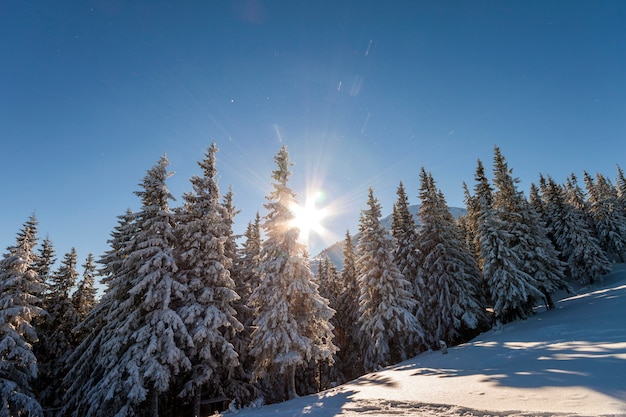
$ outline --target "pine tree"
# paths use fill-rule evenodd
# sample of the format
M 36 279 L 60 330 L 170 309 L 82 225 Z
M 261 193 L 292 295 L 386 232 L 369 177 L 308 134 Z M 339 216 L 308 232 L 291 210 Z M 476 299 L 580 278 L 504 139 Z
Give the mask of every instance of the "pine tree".
M 134 238 L 138 231 L 135 214 L 129 209 L 125 214 L 118 216 L 118 224 L 113 231 L 109 240 L 110 249 L 98 260 L 102 266 L 100 273 L 105 290 L 103 296 L 90 312 L 85 320 L 76 327 L 75 331 L 86 335 L 79 345 L 68 359 L 69 370 L 62 382 L 65 393 L 63 397 L 63 406 L 57 415 L 79 417 L 90 415 L 90 400 L 93 395 L 96 399 L 103 393 L 97 390 L 97 385 L 110 364 L 115 359 L 115 355 L 105 356 L 104 345 L 115 347 L 118 340 L 115 331 L 118 321 L 109 322 L 110 314 L 118 310 L 132 287 L 131 279 L 137 272 L 137 265 L 124 264 L 130 253 L 136 249 L 136 242 Z M 96 415 L 98 408 L 94 405 L 92 415 Z
M 319 286 L 319 291 L 320 295 L 328 300 L 329 307 L 336 311 L 334 315 L 330 320 L 330 324 L 334 327 L 335 343 L 340 350 L 342 348 L 338 345 L 337 334 L 337 330 L 341 324 L 338 323 L 339 315 L 339 296 L 343 293 L 344 289 L 336 267 L 326 254 L 318 262 L 318 269 L 315 277 Z M 319 362 L 314 377 L 318 381 L 316 391 L 321 391 L 330 388 L 333 382 L 344 381 L 345 379 L 338 366 L 338 355 L 336 354 L 332 361 L 323 361 Z M 331 362 L 335 366 L 330 366 Z
M 424 335 L 420 324 L 412 313 L 416 303 L 412 295 L 411 284 L 407 281 L 399 270 L 393 259 L 393 243 L 380 221 L 381 207 L 370 187 L 368 199 L 368 209 L 362 210 L 359 227 L 360 235 L 357 247 L 357 280 L 359 287 L 359 341 L 366 371 L 372 371 L 406 359 L 420 348 Z
M 268 202 L 264 205 L 268 212 L 264 219 L 263 227 L 266 238 L 262 245 L 261 263 L 259 269 L 261 280 L 259 285 L 252 294 L 249 301 L 250 305 L 255 308 L 255 317 L 250 353 L 255 357 L 255 376 L 260 379 L 268 375 L 280 375 L 285 378 L 288 398 L 294 398 L 297 394 L 295 388 L 295 373 L 298 366 L 305 365 L 312 361 L 330 360 L 336 349 L 333 343 L 332 326 L 329 321 L 334 312 L 328 305 L 328 301 L 320 296 L 308 263 L 305 245 L 298 240 L 299 230 L 292 225 L 293 215 L 292 208 L 296 201 L 295 195 L 288 185 L 291 165 L 286 147 L 282 147 L 275 158 L 278 168 L 272 172 L 273 189 L 267 197 Z
M 187 351 L 192 363 L 191 371 L 185 378 L 185 384 L 180 396 L 194 401 L 193 414 L 199 415 L 201 398 L 204 391 L 213 397 L 228 396 L 232 397 L 240 394 L 224 388 L 239 366 L 238 355 L 232 343 L 235 334 L 243 330 L 242 324 L 236 319 L 233 304 L 239 297 L 235 291 L 230 271 L 233 261 L 226 250 L 232 234 L 232 213 L 220 203 L 219 187 L 216 180 L 217 172 L 215 165 L 217 147 L 213 143 L 199 164 L 204 175 L 192 177 L 193 191 L 184 195 L 185 204 L 178 216 L 179 220 L 177 228 L 179 270 L 176 278 L 189 289 L 179 312 L 193 340 L 193 346 Z M 235 248 L 229 248 L 230 256 L 235 256 Z
M 595 226 L 595 223 L 590 213 L 590 203 L 585 199 L 585 194 L 581 187 L 579 186 L 577 178 L 573 172 L 567 179 L 564 190 L 565 190 L 567 203 L 574 209 L 593 232 L 594 236 L 597 238 Z
M 533 308 L 538 300 L 546 299 L 546 304 L 550 304 L 550 295 L 557 287 L 566 287 L 559 261 L 555 256 L 555 251 L 547 251 L 550 242 L 538 221 L 538 216 L 531 210 L 529 205 L 517 188 L 518 178 L 513 178 L 507 164 L 498 147 L 494 151 L 494 183 L 496 190 L 493 196 L 493 206 L 489 209 L 489 202 L 481 198 L 481 217 L 479 229 L 481 256 L 483 263 L 483 274 L 488 284 L 495 315 L 497 321 L 503 323 L 519 318 L 523 319 L 533 312 Z M 533 276 L 541 266 L 546 268 L 546 274 L 541 274 L 537 278 Z
M 351 380 L 358 376 L 363 374 L 363 360 L 358 349 L 354 348 L 357 344 L 359 332 L 358 326 L 359 308 L 359 289 L 357 281 L 355 250 L 353 239 L 348 231 L 346 231 L 343 248 L 343 264 L 340 274 L 343 290 L 338 296 L 336 314 L 336 321 L 337 325 L 335 330 L 336 338 L 336 343 L 339 349 L 337 353 L 338 360 L 335 365 L 340 368 L 340 372 L 346 380 Z
M 589 227 L 580 214 L 567 199 L 566 191 L 551 178 L 548 179 L 543 187 L 543 195 L 547 224 L 556 246 L 566 263 L 567 271 L 572 279 L 584 285 L 601 280 L 603 275 L 608 273 L 611 269 L 609 261 Z
M 490 210 L 493 206 L 493 194 L 494 190 L 486 176 L 482 161 L 478 158 L 477 163 L 477 167 L 474 178 L 476 182 L 474 188 L 474 196 L 471 195 L 466 185 L 464 183 L 464 190 L 467 213 L 466 227 L 468 230 L 466 240 L 469 240 L 468 246 L 474 249 L 474 255 L 481 270 L 483 269 L 483 259 L 481 255 L 480 248 L 479 235 L 478 231 L 481 218 L 486 210 Z M 485 286 L 482 291 L 486 291 Z
M 420 221 L 422 225 L 419 232 L 417 249 L 419 254 L 419 277 L 424 283 L 422 310 L 423 324 L 425 328 L 427 343 L 432 347 L 438 346 L 442 340 L 448 345 L 458 343 L 468 339 L 484 327 L 487 321 L 480 291 L 482 277 L 472 254 L 463 243 L 460 230 L 449 211 L 444 197 L 436 187 L 433 177 L 422 168 L 420 174 L 421 185 L 420 190 L 421 203 L 419 213 Z
M 589 205 L 589 213 L 593 221 L 598 239 L 602 248 L 606 251 L 609 256 L 618 259 L 623 262 L 626 251 L 626 218 L 622 213 L 616 190 L 608 179 L 598 173 L 595 180 L 585 171 L 584 178 L 587 194 L 587 198 Z
M 623 215 L 626 216 L 626 178 L 622 169 L 618 164 L 617 168 L 617 172 L 616 185 L 618 201 L 622 211 Z
M 543 294 L 543 298 L 546 304 L 547 309 L 554 309 L 553 294 L 560 290 L 570 292 L 573 290 L 565 280 L 565 272 L 566 264 L 560 260 L 559 253 L 550 239 L 544 223 L 540 217 L 526 201 L 522 201 L 522 206 L 525 210 L 523 217 L 528 232 L 518 245 L 518 249 L 524 253 L 524 270 L 536 279 Z
M 62 394 L 59 385 L 54 382 L 62 380 L 66 371 L 65 363 L 75 346 L 72 332 L 77 322 L 73 305 L 71 301 L 70 292 L 75 285 L 78 274 L 76 269 L 77 263 L 77 251 L 73 247 L 70 252 L 65 254 L 58 269 L 51 275 L 48 295 L 44 305 L 49 314 L 45 323 L 41 326 L 42 332 L 40 345 L 37 350 L 38 358 L 42 363 L 38 384 L 45 387 L 40 394 L 42 404 L 46 407 L 55 408 L 59 406 Z
M 96 293 L 97 295 L 97 290 L 95 286 L 96 268 L 95 262 L 93 254 L 89 253 L 83 265 L 83 271 L 82 280 L 78 283 L 78 287 L 72 296 L 72 303 L 77 316 L 77 320 L 76 325 L 85 320 L 91 310 L 93 309 L 97 302 Z
M 260 224 L 260 216 L 257 211 L 254 221 L 248 223 L 244 236 L 244 241 L 238 251 L 238 256 L 236 260 L 237 265 L 236 269 L 237 273 L 233 278 L 237 294 L 242 298 L 232 305 L 236 311 L 236 316 L 243 326 L 243 330 L 238 333 L 238 337 L 234 339 L 233 343 L 238 354 L 242 370 L 245 372 L 245 381 L 253 381 L 252 371 L 254 359 L 249 353 L 249 348 L 254 319 L 253 310 L 248 304 L 250 296 L 259 283 L 258 269 L 260 264 L 261 243 Z M 253 397 L 258 397 L 258 393 L 255 388 Z
M 83 272 L 82 279 L 78 284 L 76 291 L 72 295 L 71 300 L 73 308 L 74 317 L 70 319 L 72 326 L 74 349 L 80 344 L 84 338 L 92 329 L 83 328 L 79 331 L 75 328 L 86 320 L 89 314 L 97 303 L 97 290 L 95 286 L 95 279 L 97 270 L 93 254 L 89 253 L 83 265 Z
M 33 266 L 36 271 L 41 282 L 45 285 L 49 283 L 53 265 L 56 263 L 56 252 L 52 241 L 47 237 L 43 239 L 43 240 L 37 256 L 34 259 Z
M 39 306 L 43 286 L 33 264 L 36 255 L 33 248 L 37 245 L 37 221 L 34 214 L 24 225 L 17 237 L 15 246 L 9 247 L 0 262 L 0 409 L 0 417 L 19 416 L 43 416 L 43 411 L 31 388 L 31 384 L 38 375 L 38 364 L 31 345 L 38 340 L 37 331 L 31 324 L 35 318 L 42 316 L 46 312 Z
M 245 328 L 241 333 L 240 341 L 241 345 L 235 346 L 239 354 L 240 360 L 245 370 L 252 369 L 251 358 L 248 352 L 248 347 L 250 343 L 253 319 L 253 309 L 247 305 L 251 294 L 259 284 L 259 275 L 258 270 L 260 265 L 261 249 L 260 220 L 260 216 L 257 211 L 254 221 L 248 223 L 244 236 L 244 241 L 239 251 L 237 261 L 238 265 L 237 269 L 238 273 L 235 279 L 236 292 L 240 295 L 242 301 L 234 305 L 237 312 L 237 316 Z
M 547 221 L 545 211 L 545 206 L 540 194 L 540 189 L 535 183 L 531 183 L 531 184 L 528 202 L 536 213 L 540 216 L 545 224 Z M 541 174 L 540 177 L 540 183 L 545 183 L 545 180 Z
M 77 389 L 86 393 L 83 398 L 69 400 L 77 402 L 74 415 L 102 416 L 106 415 L 125 416 L 137 414 L 140 409 L 149 410 L 148 415 L 159 416 L 159 405 L 167 396 L 175 377 L 192 366 L 184 351 L 194 343 L 175 307 L 184 301 L 187 291 L 186 286 L 177 279 L 176 273 L 178 269 L 173 252 L 176 242 L 174 234 L 174 216 L 169 209 L 169 200 L 173 199 L 166 185 L 168 160 L 164 155 L 155 166 L 148 171 L 141 184 L 142 190 L 134 193 L 141 199 L 142 207 L 133 217 L 128 243 L 119 255 L 109 258 L 109 270 L 117 272 L 116 276 L 109 277 L 106 281 L 110 287 L 104 297 L 116 297 L 111 300 L 104 300 L 105 312 L 105 322 L 93 338 L 89 337 L 84 341 L 94 348 L 94 342 L 98 341 L 96 363 L 88 366 L 89 378 L 86 382 L 87 386 Z M 92 355 L 92 352 L 82 350 L 84 355 Z M 71 386 L 69 392 L 75 391 L 77 387 Z
M 392 214 L 391 233 L 395 240 L 394 259 L 400 271 L 405 278 L 411 284 L 413 296 L 416 302 L 416 308 L 414 312 L 419 323 L 424 323 L 422 304 L 424 300 L 424 282 L 418 273 L 419 265 L 419 248 L 417 227 L 413 215 L 409 210 L 409 202 L 403 185 L 401 182 L 397 190 L 397 199 Z
M 234 234 L 233 229 L 234 222 L 235 217 L 241 212 L 234 206 L 234 193 L 231 185 L 223 198 L 222 205 L 225 211 L 225 217 L 224 219 L 226 227 L 226 238 L 224 246 L 225 254 L 228 258 L 232 260 L 231 265 L 231 276 L 237 275 L 236 274 L 238 264 L 235 262 L 238 256 L 238 247 L 236 241 L 242 236 Z
M 543 296 L 538 288 L 538 283 L 529 275 L 519 268 L 521 261 L 518 255 L 510 246 L 511 235 L 507 230 L 508 224 L 501 219 L 496 208 L 484 211 L 479 227 L 479 235 L 481 255 L 483 262 L 483 273 L 488 286 L 495 317 L 497 323 L 507 323 L 518 318 L 525 319 L 531 313 L 534 300 L 539 299 Z
M 244 236 L 244 241 L 240 249 L 238 258 L 240 275 L 239 274 L 237 285 L 237 291 L 246 305 L 250 296 L 259 284 L 259 280 L 258 269 L 260 265 L 261 249 L 261 238 L 260 227 L 261 221 L 259 213 L 257 211 L 254 221 L 248 223 Z

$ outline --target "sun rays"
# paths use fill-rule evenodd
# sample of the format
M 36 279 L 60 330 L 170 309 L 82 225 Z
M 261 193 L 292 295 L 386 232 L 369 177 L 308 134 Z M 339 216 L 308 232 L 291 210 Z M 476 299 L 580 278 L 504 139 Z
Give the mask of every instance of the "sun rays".
M 300 240 L 304 243 L 309 244 L 311 238 L 311 234 L 314 233 L 322 238 L 327 231 L 323 224 L 323 220 L 327 218 L 329 214 L 329 208 L 321 206 L 325 199 L 325 195 L 323 191 L 318 190 L 311 193 L 306 194 L 304 204 L 300 205 L 297 204 L 291 207 L 294 217 L 292 225 L 300 230 Z

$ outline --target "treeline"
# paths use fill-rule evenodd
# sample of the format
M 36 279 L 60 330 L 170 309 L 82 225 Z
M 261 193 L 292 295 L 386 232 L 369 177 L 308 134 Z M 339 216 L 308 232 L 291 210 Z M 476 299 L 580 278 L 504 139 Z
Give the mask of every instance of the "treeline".
M 415 225 L 403 183 L 398 187 L 390 234 L 381 224 L 381 206 L 370 188 L 366 207 L 360 213 L 358 241 L 346 233 L 341 271 L 327 258 L 321 259 L 314 274 L 311 269 L 306 246 L 298 240 L 299 231 L 293 226 L 295 194 L 288 185 L 292 164 L 285 146 L 279 150 L 263 218 L 258 213 L 241 238 L 232 232 L 237 211 L 232 190 L 221 196 L 217 182 L 216 147 L 214 143 L 199 163 L 203 175 L 191 177 L 191 188 L 180 207 L 169 207 L 173 197 L 167 188 L 168 162 L 164 156 L 146 174 L 136 193 L 142 208 L 121 214 L 109 241 L 109 250 L 96 262 L 91 254 L 78 274 L 76 250 L 66 254 L 55 271 L 56 254 L 49 238 L 39 243 L 36 217 L 30 217 L 0 261 L 0 416 L 200 416 L 229 405 L 234 408 L 264 401 L 273 402 L 319 391 L 426 351 L 464 342 L 495 325 L 526 318 L 541 304 L 553 309 L 552 295 L 559 290 L 569 291 L 571 283 L 591 284 L 610 271 L 612 261 L 623 261 L 626 250 L 626 181 L 620 167 L 614 183 L 605 176 L 584 174 L 584 191 L 573 174 L 564 185 L 543 174 L 526 199 L 498 147 L 494 153 L 492 181 L 488 179 L 479 159 L 473 189 L 464 184 L 467 214 L 455 220 L 431 174 L 422 168 L 419 174 L 420 228 Z M 98 277 L 106 290 L 97 301 L 95 282 Z

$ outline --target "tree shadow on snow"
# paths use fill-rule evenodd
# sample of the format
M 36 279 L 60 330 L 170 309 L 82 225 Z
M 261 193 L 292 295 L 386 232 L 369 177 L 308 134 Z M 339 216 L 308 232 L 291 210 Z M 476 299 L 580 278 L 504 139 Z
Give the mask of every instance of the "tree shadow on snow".
M 350 381 L 350 385 L 365 386 L 371 386 L 373 385 L 384 386 L 388 388 L 394 388 L 398 386 L 397 382 L 389 376 L 378 373 L 373 373 L 362 376 L 351 382 Z
M 473 341 L 450 349 L 446 356 L 437 351 L 414 358 L 412 363 L 404 363 L 390 369 L 401 371 L 415 369 L 414 375 L 418 375 L 438 378 L 450 378 L 473 375 L 484 375 L 483 381 L 516 388 L 532 388 L 582 386 L 626 402 L 626 344 L 626 284 L 612 288 L 597 289 L 588 293 L 571 297 L 560 301 L 555 310 L 536 315 L 525 321 L 516 322 L 498 329 L 491 330 Z

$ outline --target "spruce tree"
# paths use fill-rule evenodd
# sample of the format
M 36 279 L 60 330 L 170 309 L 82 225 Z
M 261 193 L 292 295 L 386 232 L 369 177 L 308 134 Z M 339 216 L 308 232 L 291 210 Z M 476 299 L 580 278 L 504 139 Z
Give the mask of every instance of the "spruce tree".
M 317 282 L 319 286 L 319 291 L 320 295 L 328 300 L 329 307 L 335 310 L 335 315 L 329 320 L 334 329 L 335 339 L 334 343 L 341 350 L 337 336 L 337 330 L 340 326 L 339 321 L 339 296 L 343 293 L 344 289 L 343 285 L 336 267 L 326 254 L 318 261 L 317 272 L 315 276 Z M 332 383 L 336 383 L 339 381 L 346 381 L 339 367 L 338 354 L 336 354 L 332 361 L 323 361 L 319 362 L 315 371 L 317 384 L 317 391 L 325 390 L 331 387 Z M 331 362 L 335 366 L 330 366 Z
M 69 370 L 62 382 L 65 393 L 63 397 L 63 406 L 57 415 L 64 416 L 81 417 L 87 415 L 97 415 L 98 409 L 96 405 L 92 406 L 90 400 L 93 395 L 97 404 L 102 392 L 98 391 L 98 383 L 115 358 L 113 354 L 105 355 L 104 345 L 115 347 L 117 341 L 116 326 L 120 323 L 109 314 L 118 310 L 131 288 L 131 279 L 137 272 L 137 265 L 124 264 L 130 253 L 136 249 L 135 235 L 139 232 L 135 214 L 129 209 L 125 214 L 118 216 L 118 222 L 108 242 L 110 247 L 102 256 L 99 261 L 102 266 L 99 272 L 102 277 L 101 283 L 105 286 L 104 294 L 85 319 L 75 328 L 76 332 L 86 335 L 68 359 Z M 113 398 L 115 391 L 109 393 L 109 398 Z
M 40 281 L 46 286 L 50 281 L 52 270 L 52 268 L 56 262 L 56 252 L 53 243 L 48 236 L 43 240 L 39 249 L 38 254 L 34 259 L 33 266 L 37 273 Z
M 510 236 L 506 229 L 509 225 L 502 220 L 495 208 L 484 211 L 479 227 L 479 236 L 481 256 L 483 263 L 483 274 L 488 286 L 496 322 L 500 324 L 507 323 L 518 318 L 525 319 L 531 312 L 535 301 L 543 296 L 534 278 L 519 268 L 521 261 L 518 255 L 510 246 L 509 242 Z
M 213 397 L 227 396 L 233 398 L 241 395 L 229 386 L 239 365 L 238 356 L 232 341 L 236 334 L 243 330 L 243 326 L 237 319 L 233 304 L 238 298 L 230 270 L 232 266 L 235 248 L 226 249 L 231 237 L 232 213 L 220 203 L 220 196 L 217 181 L 216 157 L 217 147 L 213 143 L 200 163 L 204 175 L 191 177 L 192 192 L 184 194 L 185 203 L 178 216 L 177 232 L 178 240 L 178 252 L 177 256 L 179 268 L 176 277 L 188 290 L 178 313 L 186 324 L 194 344 L 185 350 L 192 363 L 191 371 L 185 375 L 185 382 L 180 397 L 193 400 L 193 415 L 199 415 L 201 399 L 203 392 Z
M 626 178 L 622 169 L 618 164 L 617 169 L 616 186 L 617 192 L 618 202 L 622 212 L 625 217 L 626 215 Z
M 269 375 L 281 376 L 286 383 L 287 398 L 297 397 L 295 379 L 296 368 L 309 363 L 331 359 L 336 349 L 333 343 L 332 327 L 330 320 L 334 312 L 328 305 L 328 301 L 320 296 L 306 255 L 306 246 L 298 240 L 299 230 L 292 225 L 294 216 L 292 208 L 296 201 L 295 194 L 288 186 L 291 165 L 286 147 L 283 147 L 274 158 L 278 168 L 272 172 L 273 189 L 267 197 L 268 202 L 264 205 L 268 212 L 264 217 L 263 227 L 266 238 L 263 242 L 259 270 L 261 281 L 250 297 L 249 304 L 256 309 L 250 352 L 255 358 L 254 374 L 258 379 Z M 275 385 L 278 381 L 274 378 L 274 396 L 280 396 L 280 388 Z
M 235 217 L 239 214 L 240 210 L 237 209 L 234 204 L 234 193 L 230 185 L 228 190 L 223 197 L 222 203 L 225 213 L 224 221 L 226 226 L 225 230 L 226 232 L 226 238 L 224 246 L 225 255 L 232 260 L 230 272 L 233 277 L 238 273 L 238 263 L 236 262 L 238 255 L 238 251 L 237 240 L 242 236 L 234 234 L 233 227 L 235 221 Z
M 338 360 L 336 364 L 340 369 L 340 372 L 346 380 L 351 380 L 363 374 L 363 360 L 359 349 L 354 348 L 357 344 L 359 333 L 358 323 L 359 311 L 359 289 L 357 279 L 355 247 L 349 231 L 346 231 L 343 248 L 343 264 L 340 273 L 340 279 L 342 283 L 343 291 L 339 294 L 337 302 L 336 322 L 337 324 L 335 331 L 336 335 L 336 343 L 339 349 L 337 353 Z
M 406 359 L 420 349 L 424 336 L 421 326 L 413 313 L 416 303 L 413 297 L 411 285 L 404 277 L 395 263 L 393 255 L 393 243 L 380 221 L 381 207 L 370 187 L 368 198 L 368 209 L 362 210 L 359 227 L 360 235 L 357 247 L 357 280 L 359 287 L 359 342 L 363 358 L 363 365 L 366 371 L 372 371 Z
M 252 381 L 253 358 L 249 353 L 249 345 L 251 341 L 251 335 L 253 324 L 253 310 L 248 304 L 249 298 L 253 291 L 258 285 L 259 281 L 258 274 L 258 269 L 260 262 L 261 241 L 260 232 L 260 217 L 257 211 L 254 221 L 248 223 L 244 236 L 244 240 L 240 248 L 238 248 L 238 255 L 235 261 L 237 265 L 235 268 L 236 274 L 233 278 L 235 286 L 235 290 L 240 297 L 240 299 L 233 303 L 233 307 L 236 311 L 236 317 L 242 325 L 242 330 L 232 342 L 238 355 L 241 371 L 245 373 L 245 381 Z M 258 397 L 258 393 L 255 389 L 251 399 Z M 252 387 L 248 385 L 252 393 Z
M 465 201 L 467 210 L 467 219 L 466 221 L 469 237 L 465 239 L 470 239 L 468 246 L 474 249 L 474 255 L 481 270 L 483 269 L 483 258 L 481 254 L 478 229 L 481 222 L 481 217 L 489 210 L 493 207 L 493 189 L 485 173 L 484 165 L 480 159 L 477 159 L 477 166 L 474 177 L 475 181 L 474 191 L 474 195 L 471 195 L 466 185 L 464 184 Z M 485 283 L 483 283 L 483 291 L 486 291 Z
M 397 190 L 397 199 L 392 214 L 391 233 L 395 240 L 394 259 L 400 271 L 405 278 L 411 285 L 413 296 L 416 302 L 416 306 L 414 313 L 419 323 L 424 323 L 422 303 L 424 302 L 424 283 L 421 277 L 418 273 L 419 263 L 418 235 L 417 228 L 413 215 L 409 210 L 409 203 L 407 194 L 401 182 Z
M 117 256 L 109 257 L 111 271 L 117 271 L 115 276 L 107 277 L 108 291 L 104 297 L 115 297 L 111 300 L 103 300 L 105 311 L 104 324 L 97 330 L 98 334 L 85 340 L 91 347 L 99 350 L 95 356 L 97 363 L 88 366 L 89 378 L 85 386 L 77 389 L 85 393 L 84 398 L 72 399 L 77 402 L 74 415 L 106 416 L 113 415 L 122 416 L 133 415 L 142 410 L 147 410 L 146 415 L 159 416 L 159 405 L 167 398 L 175 377 L 192 366 L 185 350 L 194 343 L 177 311 L 177 306 L 184 302 L 187 291 L 185 284 L 179 281 L 176 274 L 178 269 L 174 255 L 176 240 L 174 234 L 174 216 L 169 207 L 169 201 L 173 199 L 166 185 L 168 160 L 164 156 L 147 173 L 141 184 L 142 189 L 134 193 L 141 199 L 141 209 L 132 216 L 131 234 L 126 236 L 128 244 Z M 85 356 L 94 353 L 81 349 Z M 71 386 L 69 392 L 75 391 L 76 387 Z
M 448 345 L 458 343 L 470 338 L 486 325 L 487 320 L 481 294 L 481 275 L 472 253 L 462 241 L 461 231 L 450 213 L 442 193 L 437 189 L 432 175 L 422 168 L 420 174 L 420 206 L 419 215 L 421 226 L 418 237 L 419 269 L 419 277 L 424 282 L 423 307 L 423 324 L 425 328 L 427 344 L 431 347 L 437 347 L 442 340 Z
M 72 295 L 72 303 L 77 316 L 77 320 L 76 325 L 85 320 L 91 310 L 93 309 L 97 302 L 97 290 L 95 286 L 95 281 L 97 270 L 93 254 L 89 253 L 83 265 L 83 272 L 82 279 L 78 284 L 76 291 Z
M 589 227 L 580 214 L 568 200 L 566 191 L 551 178 L 548 178 L 544 187 L 543 197 L 548 227 L 555 243 L 556 248 L 560 251 L 562 259 L 566 262 L 567 272 L 572 279 L 583 285 L 590 284 L 601 280 L 603 275 L 611 271 L 610 262 L 600 247 L 599 242 L 594 236 Z
M 254 290 L 259 285 L 259 281 L 258 269 L 260 264 L 261 250 L 261 236 L 260 227 L 261 221 L 259 213 L 257 212 L 254 220 L 248 223 L 244 236 L 244 240 L 239 250 L 238 259 L 239 265 L 238 269 L 240 273 L 237 280 L 237 292 L 241 297 L 245 304 Z
M 238 264 L 238 274 L 235 278 L 236 291 L 241 296 L 241 303 L 236 303 L 237 316 L 244 326 L 244 330 L 242 336 L 247 339 L 247 343 L 238 349 L 240 356 L 246 355 L 250 339 L 251 328 L 253 319 L 253 310 L 247 305 L 251 294 L 259 284 L 259 276 L 258 269 L 260 265 L 261 250 L 260 217 L 258 211 L 255 216 L 255 220 L 248 223 L 244 236 L 244 240 L 239 251 L 237 260 Z
M 559 289 L 570 290 L 564 279 L 564 266 L 558 258 L 558 254 L 547 236 L 547 232 L 538 215 L 517 188 L 518 179 L 513 177 L 508 165 L 499 148 L 494 148 L 494 184 L 496 189 L 493 200 L 494 214 L 499 217 L 499 227 L 503 228 L 502 232 L 491 234 L 492 238 L 499 234 L 503 243 L 506 247 L 502 253 L 509 252 L 515 255 L 506 262 L 496 261 L 498 268 L 507 268 L 507 273 L 499 275 L 504 279 L 509 279 L 508 283 L 494 281 L 495 275 L 490 277 L 490 282 L 493 302 L 501 306 L 508 305 L 504 310 L 496 311 L 496 317 L 507 321 L 516 317 L 524 318 L 533 311 L 535 304 L 540 300 L 545 300 L 546 308 L 552 308 L 553 304 L 551 295 Z M 534 290 L 538 290 L 543 294 L 539 297 Z M 497 225 L 492 222 L 490 226 Z
M 589 204 L 589 213 L 594 224 L 596 232 L 601 247 L 607 252 L 608 256 L 623 262 L 625 258 L 626 250 L 626 219 L 621 210 L 621 205 L 618 201 L 617 192 L 609 180 L 597 173 L 595 181 L 587 172 L 584 172 L 584 179 L 587 192 L 587 200 Z
M 40 398 L 44 407 L 55 408 L 59 406 L 62 394 L 60 386 L 54 382 L 62 380 L 66 371 L 65 363 L 75 347 L 73 329 L 77 323 L 74 307 L 71 300 L 70 291 L 74 288 L 78 274 L 76 269 L 77 263 L 77 251 L 73 247 L 69 253 L 65 254 L 58 269 L 51 275 L 48 295 L 44 305 L 49 314 L 45 323 L 41 323 L 42 332 L 40 345 L 37 350 L 42 365 L 38 384 L 45 387 L 40 394 Z
M 479 180 L 475 188 L 479 215 L 477 235 L 481 266 L 495 317 L 497 323 L 505 323 L 520 318 L 525 319 L 532 311 L 536 301 L 543 298 L 539 283 L 523 269 L 524 255 L 516 250 L 517 239 L 523 235 L 522 220 L 523 213 L 518 211 L 519 201 L 523 198 L 515 186 L 518 180 L 513 178 L 504 159 L 496 146 L 494 158 L 494 181 L 497 191 L 493 193 L 486 186 L 484 172 L 479 166 L 476 176 Z
M 43 316 L 45 312 L 39 305 L 43 287 L 33 262 L 36 257 L 34 249 L 37 244 L 37 220 L 33 214 L 18 233 L 15 245 L 8 248 L 0 263 L 0 417 L 21 416 L 43 416 L 43 411 L 33 392 L 31 385 L 38 375 L 38 362 L 32 350 L 32 344 L 38 341 L 37 331 L 31 324 L 35 318 Z

